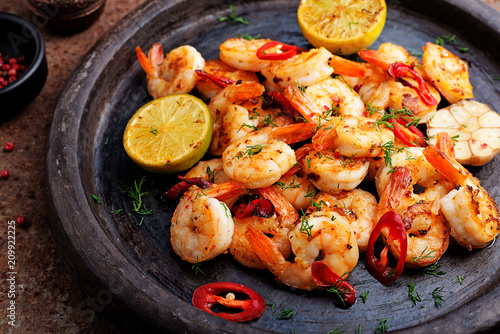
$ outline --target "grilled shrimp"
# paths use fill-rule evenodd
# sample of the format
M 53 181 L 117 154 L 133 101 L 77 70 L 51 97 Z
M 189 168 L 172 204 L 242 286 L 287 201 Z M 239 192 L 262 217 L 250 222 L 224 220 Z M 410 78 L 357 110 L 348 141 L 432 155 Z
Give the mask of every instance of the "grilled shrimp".
M 150 95 L 155 99 L 164 96 L 177 93 L 188 93 L 196 87 L 198 77 L 195 71 L 203 69 L 205 61 L 201 55 L 194 47 L 187 45 L 179 47 L 171 51 L 165 56 L 163 54 L 162 44 L 157 43 L 152 46 L 147 57 L 138 45 L 136 49 L 137 56 L 142 67 L 147 75 L 147 88 Z
M 319 258 L 331 268 L 337 275 L 345 277 L 356 265 L 359 257 L 359 251 L 357 246 L 356 239 L 346 218 L 338 213 L 332 212 L 315 212 L 309 215 L 304 215 L 301 220 L 289 234 L 289 239 L 291 243 L 292 251 L 295 256 L 294 262 L 288 262 L 278 249 L 264 233 L 252 226 L 248 229 L 247 237 L 252 248 L 266 266 L 275 276 L 278 281 L 295 288 L 310 290 L 318 288 L 312 276 L 311 269 L 312 264 Z
M 187 262 L 195 263 L 209 260 L 226 251 L 231 243 L 234 230 L 234 224 L 231 213 L 226 205 L 221 200 L 241 195 L 246 191 L 238 182 L 229 181 L 203 190 L 199 189 L 190 190 L 183 195 L 171 219 L 171 242 L 174 252 Z
M 231 179 L 241 183 L 246 187 L 250 189 L 263 188 L 271 185 L 278 181 L 282 176 L 297 163 L 294 151 L 287 143 L 293 143 L 307 139 L 313 135 L 313 130 L 308 123 L 299 123 L 288 126 L 275 128 L 266 127 L 260 130 L 252 132 L 242 139 L 237 140 L 233 142 L 227 147 L 222 156 L 223 166 L 225 172 Z
M 315 188 L 311 181 L 307 177 L 303 176 L 299 176 L 295 174 L 290 175 L 285 175 L 281 177 L 279 181 L 274 184 L 275 189 L 280 193 L 290 202 L 295 209 L 300 210 L 305 210 L 310 205 L 312 198 L 311 194 L 315 193 Z M 296 160 L 299 160 L 298 156 Z
M 361 183 L 368 172 L 369 162 L 367 158 L 346 158 L 329 149 L 319 151 L 311 151 L 305 158 L 303 165 L 303 169 L 307 176 L 316 187 L 321 190 L 327 192 L 332 192 L 345 189 L 347 190 L 356 188 Z
M 270 200 L 274 207 L 274 213 L 270 218 L 252 216 L 240 219 L 235 217 L 235 230 L 233 235 L 232 242 L 229 248 L 233 258 L 246 267 L 262 269 L 267 268 L 251 247 L 246 235 L 249 226 L 253 226 L 264 233 L 271 238 L 272 242 L 279 250 L 283 257 L 287 258 L 291 253 L 291 246 L 288 237 L 288 233 L 294 226 L 299 216 L 298 213 L 286 198 L 282 195 L 272 186 L 259 189 L 258 192 L 266 199 Z
M 212 183 L 220 184 L 230 180 L 228 176 L 224 173 L 222 164 L 222 160 L 219 158 L 214 158 L 209 160 L 204 161 L 200 161 L 188 171 L 185 175 L 186 178 L 194 178 L 199 177 L 204 179 Z
M 344 190 L 330 193 L 324 192 L 320 192 L 313 199 L 314 205 L 309 206 L 308 213 L 319 211 L 335 211 L 346 218 L 349 222 L 357 241 L 360 253 L 366 251 L 371 233 L 378 221 L 377 214 L 378 204 L 375 196 L 366 191 L 360 189 Z
M 448 220 L 451 226 L 451 234 L 458 243 L 470 250 L 474 248 L 482 248 L 487 246 L 491 241 L 497 237 L 500 232 L 500 228 L 499 213 L 497 205 L 488 193 L 480 184 L 479 180 L 476 178 L 452 157 L 442 152 L 432 145 L 429 145 L 423 152 L 429 162 L 435 168 L 445 177 L 455 185 L 460 188 L 454 189 L 440 199 L 440 203 L 442 212 Z
M 400 214 L 406 230 L 408 243 L 405 264 L 409 267 L 424 267 L 434 263 L 444 254 L 449 244 L 450 226 L 446 218 L 440 211 L 439 199 L 450 190 L 438 183 L 434 187 L 430 187 L 420 194 L 414 194 L 414 185 L 418 183 L 418 171 L 412 169 L 409 165 L 397 167 L 390 177 L 381 195 L 378 213 L 379 218 L 389 210 L 393 210 Z M 396 258 L 400 258 L 400 245 L 394 242 L 388 245 L 391 252 Z
M 340 154 L 345 157 L 374 157 L 381 156 L 383 152 L 382 149 L 383 145 L 394 140 L 394 132 L 384 125 L 377 125 L 372 118 L 364 117 L 363 116 L 353 117 L 346 116 L 341 118 L 335 125 L 327 127 L 313 138 L 313 143 L 316 149 L 331 148 Z
M 295 85 L 308 86 L 319 82 L 329 77 L 333 72 L 333 68 L 329 65 L 332 55 L 329 51 L 322 47 L 316 49 L 312 49 L 307 52 L 303 52 L 285 60 L 276 61 L 262 70 L 262 74 L 267 80 L 263 83 L 269 91 L 282 91 L 290 85 Z
M 250 40 L 242 38 L 230 38 L 219 46 L 220 53 L 219 54 L 220 59 L 225 63 L 237 69 L 248 71 L 259 72 L 272 64 L 273 60 L 262 60 L 257 57 L 257 50 L 267 43 L 271 41 L 270 39 L 252 39 Z M 275 52 L 279 47 L 278 45 L 274 48 L 270 48 L 268 52 Z
M 212 98 L 208 106 L 215 120 L 212 140 L 210 146 L 210 151 L 213 155 L 220 156 L 231 142 L 243 138 L 249 133 L 253 132 L 258 124 L 258 119 L 250 117 L 248 110 L 242 106 L 246 100 L 255 100 L 255 104 L 257 104 L 261 95 L 264 91 L 264 87 L 258 83 L 254 82 L 237 82 L 229 85 Z
M 205 65 L 202 71 L 220 78 L 222 78 L 229 83 L 238 81 L 259 82 L 258 78 L 255 72 L 240 70 L 228 65 L 219 59 L 214 59 L 205 61 Z M 199 93 L 206 99 L 212 98 L 218 93 L 225 87 L 216 83 L 208 77 L 203 76 L 199 76 L 196 87 Z
M 428 42 L 423 48 L 424 52 L 423 57 L 423 67 L 432 83 L 446 99 L 451 103 L 455 103 L 465 99 L 473 98 L 473 88 L 470 83 L 468 68 L 467 64 L 456 56 L 441 46 Z

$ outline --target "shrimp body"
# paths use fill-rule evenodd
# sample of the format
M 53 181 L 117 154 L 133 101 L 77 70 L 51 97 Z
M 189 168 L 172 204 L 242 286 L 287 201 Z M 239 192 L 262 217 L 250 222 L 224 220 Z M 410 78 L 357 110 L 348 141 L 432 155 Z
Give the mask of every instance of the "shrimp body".
M 408 243 L 405 264 L 409 267 L 424 267 L 434 263 L 444 254 L 449 244 L 450 226 L 446 218 L 440 211 L 439 199 L 450 190 L 439 184 L 427 189 L 421 194 L 414 194 L 415 174 L 409 165 L 402 167 L 397 167 L 391 176 L 381 195 L 378 212 L 379 218 L 390 209 L 400 214 L 406 230 Z M 401 257 L 400 246 L 396 240 L 388 245 L 392 254 L 397 258 Z
M 265 198 L 271 201 L 275 209 L 273 216 L 268 218 L 258 217 L 254 216 L 242 219 L 234 218 L 235 222 L 235 230 L 230 248 L 233 258 L 243 265 L 252 268 L 266 269 L 266 267 L 253 250 L 246 236 L 246 232 L 250 226 L 253 226 L 267 235 L 271 237 L 272 243 L 276 246 L 283 257 L 287 258 L 291 253 L 291 247 L 288 235 L 290 229 L 294 227 L 299 216 L 298 213 L 288 200 L 283 195 L 278 192 L 274 186 L 259 189 L 258 192 Z
M 431 164 L 446 178 L 460 188 L 452 190 L 440 200 L 442 212 L 449 221 L 451 226 L 451 235 L 459 244 L 469 249 L 486 247 L 500 232 L 500 224 L 498 206 L 488 193 L 480 184 L 479 180 L 475 177 L 461 165 L 451 156 L 447 155 L 440 151 L 435 146 L 429 145 L 423 152 Z
M 181 46 L 171 51 L 165 56 L 163 56 L 163 50 L 161 44 L 157 43 L 152 46 L 147 58 L 139 47 L 136 48 L 137 55 L 140 63 L 147 75 L 147 88 L 150 95 L 155 99 L 164 96 L 179 93 L 188 93 L 196 87 L 198 77 L 195 71 L 203 69 L 205 61 L 201 55 L 194 47 L 187 45 Z
M 210 182 L 219 184 L 230 180 L 224 172 L 223 170 L 222 161 L 220 158 L 215 158 L 205 161 L 200 161 L 188 171 L 185 175 L 186 178 L 191 178 L 200 177 Z
M 220 156 L 231 142 L 242 138 L 249 133 L 255 130 L 259 121 L 255 118 L 251 119 L 248 110 L 242 106 L 247 100 L 255 100 L 255 104 L 259 103 L 258 99 L 264 91 L 264 87 L 258 83 L 254 82 L 238 82 L 229 85 L 212 98 L 208 106 L 215 120 L 212 140 L 210 146 L 210 151 L 213 155 Z
M 329 131 L 335 131 L 336 136 L 332 136 L 333 139 L 328 146 L 338 152 L 345 157 L 376 157 L 382 155 L 382 146 L 386 143 L 394 140 L 394 135 L 393 131 L 383 125 L 377 126 L 372 118 L 364 117 L 343 117 L 337 126 Z
M 297 163 L 294 151 L 286 142 L 291 143 L 307 139 L 312 136 L 313 129 L 306 123 L 300 123 L 279 128 L 265 128 L 251 133 L 242 139 L 234 141 L 227 147 L 222 156 L 223 166 L 225 173 L 233 180 L 239 182 L 249 189 L 261 188 L 269 186 L 276 182 L 289 170 Z
M 273 62 L 271 65 L 263 69 L 262 73 L 267 80 L 264 84 L 268 90 L 275 91 L 282 91 L 290 85 L 308 86 L 319 82 L 329 77 L 333 72 L 333 68 L 328 64 L 333 55 L 325 48 L 321 47 L 317 49 L 312 49 L 307 52 L 301 53 L 285 60 Z
M 311 206 L 307 212 L 314 212 L 318 210 L 323 211 L 335 211 L 347 219 L 356 238 L 360 253 L 366 251 L 371 233 L 378 221 L 377 213 L 378 205 L 376 198 L 369 192 L 359 189 L 343 190 L 330 193 L 322 192 L 318 193 L 314 199 L 315 206 Z
M 311 193 L 315 191 L 315 188 L 311 181 L 305 176 L 300 176 L 294 174 L 290 175 L 286 175 L 280 178 L 280 179 L 274 186 L 278 192 L 285 196 L 288 201 L 292 204 L 295 209 L 300 210 L 305 210 L 310 205 L 312 198 Z
M 265 234 L 251 226 L 247 233 L 247 237 L 250 241 L 251 246 L 265 265 L 276 277 L 278 281 L 295 288 L 310 290 L 318 288 L 312 277 L 311 268 L 312 264 L 319 258 L 324 262 L 339 276 L 347 275 L 355 266 L 359 258 L 359 253 L 355 237 L 347 220 L 336 212 L 315 212 L 307 216 L 304 216 L 301 221 L 289 234 L 292 251 L 295 256 L 294 263 L 288 262 Z
M 240 195 L 244 192 L 244 188 L 235 182 L 230 181 L 202 191 L 199 189 L 189 191 L 182 197 L 172 217 L 171 232 L 171 244 L 175 253 L 188 262 L 195 263 L 209 260 L 226 251 L 231 243 L 234 230 L 234 223 L 228 208 L 224 203 L 219 201 L 216 197 L 235 196 Z
M 433 84 L 446 99 L 451 103 L 455 103 L 465 99 L 473 98 L 473 88 L 470 83 L 468 68 L 467 64 L 456 56 L 441 46 L 429 42 L 423 48 L 424 52 L 423 57 L 423 67 Z
M 317 103 L 319 108 L 323 113 L 323 117 L 327 118 L 328 114 L 339 115 L 362 116 L 365 110 L 365 105 L 357 93 L 340 77 L 334 78 L 328 77 L 328 78 L 307 87 L 304 93 Z
M 313 184 L 319 189 L 326 192 L 332 192 L 347 189 L 354 189 L 361 183 L 368 172 L 369 162 L 367 158 L 345 158 L 337 154 L 329 149 L 319 151 L 311 151 L 304 160 L 303 169 Z
M 271 41 L 270 39 L 253 39 L 249 40 L 242 38 L 229 38 L 219 46 L 220 53 L 219 54 L 220 59 L 225 63 L 237 69 L 248 71 L 259 72 L 271 65 L 273 61 L 269 60 L 262 60 L 257 57 L 257 50 L 267 43 Z M 272 52 L 274 51 L 271 47 L 268 52 Z
M 255 72 L 240 70 L 229 65 L 228 65 L 219 59 L 206 60 L 203 71 L 215 76 L 236 81 L 258 82 L 258 78 Z M 206 99 L 212 98 L 224 88 L 218 85 L 210 79 L 202 76 L 198 78 L 196 87 L 199 93 Z

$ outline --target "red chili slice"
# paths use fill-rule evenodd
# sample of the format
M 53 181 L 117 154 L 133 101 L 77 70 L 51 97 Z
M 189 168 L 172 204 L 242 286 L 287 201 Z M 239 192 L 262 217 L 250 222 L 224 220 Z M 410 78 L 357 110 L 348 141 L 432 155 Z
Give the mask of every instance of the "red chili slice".
M 354 304 L 355 300 L 355 288 L 348 282 L 342 278 L 332 271 L 330 267 L 323 262 L 319 261 L 315 261 L 311 268 L 312 276 L 316 284 L 321 287 L 335 287 L 339 291 L 346 306 L 348 307 Z
M 201 70 L 195 70 L 196 73 L 201 77 L 207 78 L 208 79 L 215 83 L 218 87 L 224 88 L 228 85 L 233 83 L 236 82 L 235 80 L 228 78 L 223 77 L 208 73 L 208 72 Z
M 197 177 L 195 178 L 186 178 L 180 175 L 177 177 L 182 181 L 175 185 L 166 192 L 162 194 L 162 199 L 167 200 L 175 200 L 181 198 L 184 193 L 193 185 L 195 185 L 203 189 L 211 187 L 213 184 L 205 179 Z
M 214 282 L 202 286 L 195 290 L 192 301 L 194 306 L 202 310 L 222 318 L 236 322 L 248 321 L 257 318 L 262 315 L 266 307 L 266 302 L 261 296 L 251 289 L 241 284 L 230 282 Z M 233 309 L 240 309 L 242 312 L 232 313 L 221 312 L 217 313 L 211 310 L 212 306 L 219 304 L 225 307 Z M 249 299 L 227 299 L 221 296 L 223 294 L 227 296 L 228 293 L 237 293 L 246 295 Z
M 432 95 L 426 85 L 424 80 L 420 74 L 408 65 L 401 63 L 397 62 L 390 65 L 388 72 L 391 76 L 404 85 L 413 89 L 418 93 L 424 102 L 428 105 L 437 105 L 438 103 Z M 404 76 L 409 72 L 414 77 L 418 84 L 418 88 L 414 86 L 407 81 L 402 78 Z
M 370 235 L 367 252 L 367 261 L 368 269 L 371 275 L 384 285 L 388 285 L 396 281 L 401 274 L 403 270 L 405 262 L 407 250 L 407 236 L 406 231 L 400 216 L 394 211 L 387 211 L 380 219 L 378 223 Z M 397 241 L 400 247 L 400 257 L 395 268 L 391 268 L 388 264 L 388 246 L 386 245 L 380 254 L 379 259 L 375 256 L 374 251 L 375 243 L 383 229 L 389 230 L 386 236 L 387 240 L 387 244 Z
M 277 41 L 270 41 L 260 47 L 257 51 L 257 57 L 262 60 L 284 60 L 296 55 L 298 51 L 296 46 L 290 45 L 285 44 Z M 277 45 L 281 45 L 281 53 L 266 53 L 266 49 L 267 50 Z
M 394 126 L 393 130 L 396 137 L 400 139 L 405 145 L 410 146 L 415 146 L 426 147 L 427 145 L 424 139 L 425 137 L 421 131 L 416 127 L 412 125 L 407 126 L 408 122 L 400 118 L 396 120 L 390 118 L 389 122 Z
M 273 91 L 275 92 L 268 92 L 267 94 L 272 97 L 272 98 L 279 106 L 285 116 L 289 117 L 294 118 L 295 113 L 295 109 L 288 99 L 280 92 L 279 92 Z
M 270 200 L 266 199 L 259 198 L 252 201 L 248 203 L 239 203 L 233 207 L 234 217 L 241 219 L 247 218 L 252 216 L 256 216 L 260 217 L 269 218 L 274 214 L 274 206 Z

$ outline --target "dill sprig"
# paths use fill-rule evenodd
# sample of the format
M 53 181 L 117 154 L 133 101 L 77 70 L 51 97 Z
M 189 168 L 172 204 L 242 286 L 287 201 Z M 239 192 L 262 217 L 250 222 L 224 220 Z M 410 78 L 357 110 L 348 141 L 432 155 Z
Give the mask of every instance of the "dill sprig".
M 438 307 L 442 306 L 442 304 L 444 301 L 444 297 L 442 294 L 444 291 L 442 287 L 437 287 L 432 293 L 432 295 L 435 301 L 435 306 Z
M 408 295 L 412 301 L 413 302 L 413 306 L 415 306 L 417 302 L 421 302 L 421 298 L 418 293 L 415 289 L 415 284 L 411 283 L 408 283 L 408 289 L 409 287 Z
M 248 25 L 248 20 L 236 15 L 235 7 L 232 5 L 227 6 L 231 9 L 231 13 L 229 17 L 219 17 L 218 20 L 220 22 L 228 21 L 231 23 L 240 23 L 246 25 Z
M 432 266 L 421 269 L 421 273 L 436 276 L 434 277 L 438 277 L 441 275 L 443 275 L 447 273 L 441 269 L 441 264 L 438 264 L 437 262 L 432 265 Z
M 386 318 L 379 320 L 378 323 L 379 326 L 375 329 L 374 333 L 376 334 L 384 332 L 387 332 L 388 328 L 387 323 L 388 319 Z
M 294 315 L 293 310 L 292 308 L 288 309 L 284 308 L 284 309 L 280 311 L 277 315 L 277 318 L 280 319 L 289 319 Z
M 129 187 L 123 187 L 117 188 L 118 191 L 128 196 L 132 199 L 133 211 L 134 212 L 140 215 L 149 215 L 153 212 L 146 207 L 143 201 L 143 197 L 149 194 L 149 192 L 142 191 L 142 186 L 146 179 L 146 176 L 144 176 L 139 183 L 135 180 L 133 185 Z M 142 224 L 143 220 L 142 218 L 140 224 Z

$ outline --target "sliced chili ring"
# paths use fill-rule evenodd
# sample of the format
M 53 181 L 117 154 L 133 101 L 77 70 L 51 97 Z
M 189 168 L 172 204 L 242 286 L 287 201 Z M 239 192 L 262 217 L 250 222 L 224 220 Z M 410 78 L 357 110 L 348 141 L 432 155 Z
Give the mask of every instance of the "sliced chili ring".
M 410 146 L 418 146 L 423 147 L 428 146 L 424 139 L 425 137 L 421 131 L 416 127 L 412 125 L 407 126 L 408 122 L 400 118 L 395 121 L 393 118 L 388 121 L 394 126 L 393 130 L 396 137 L 402 141 L 405 145 Z
M 210 182 L 200 177 L 190 178 L 186 178 L 180 175 L 178 177 L 181 181 L 161 195 L 162 199 L 167 200 L 175 200 L 181 198 L 184 193 L 193 185 L 195 185 L 202 189 L 206 189 L 214 185 Z
M 257 50 L 257 57 L 262 60 L 284 60 L 296 55 L 297 53 L 297 47 L 292 45 L 285 44 L 277 41 L 271 41 L 266 43 Z M 281 45 L 281 53 L 266 53 L 266 50 L 278 45 Z
M 394 211 L 387 211 L 380 219 L 378 223 L 370 235 L 367 252 L 367 262 L 368 270 L 372 276 L 376 278 L 382 285 L 388 285 L 396 281 L 401 274 L 403 270 L 406 258 L 407 250 L 407 236 L 405 228 L 400 216 Z M 388 245 L 394 241 L 397 241 L 400 246 L 400 255 L 396 267 L 392 269 L 389 265 L 388 252 Z M 379 258 L 376 257 L 374 253 L 375 249 L 375 243 L 381 233 L 382 228 L 388 231 L 386 236 L 387 240 L 387 244 L 382 251 Z
M 259 317 L 264 312 L 266 305 L 265 299 L 251 289 L 241 284 L 230 282 L 215 282 L 206 284 L 195 290 L 192 301 L 194 306 L 202 310 L 222 318 L 236 322 L 248 321 Z M 216 313 L 211 309 L 215 304 L 219 304 L 225 307 L 233 309 L 240 309 L 242 312 L 232 313 L 222 312 Z M 243 294 L 249 297 L 248 299 L 236 300 L 238 299 L 228 299 L 220 295 L 228 293 L 236 293 Z
M 356 291 L 354 287 L 348 282 L 343 278 L 334 273 L 328 265 L 321 261 L 315 261 L 312 266 L 311 269 L 312 276 L 316 284 L 321 287 L 336 287 L 340 294 L 343 300 L 345 305 L 348 307 L 354 304 Z
M 388 71 L 389 75 L 405 86 L 409 87 L 415 90 L 419 95 L 426 105 L 436 105 L 439 103 L 437 101 L 430 92 L 425 83 L 425 81 L 420 74 L 408 65 L 401 63 L 397 62 L 390 65 Z M 418 83 L 418 87 L 414 86 L 407 81 L 402 78 L 405 74 L 410 73 Z
M 195 70 L 198 76 L 206 78 L 210 80 L 215 83 L 215 84 L 221 88 L 224 88 L 233 83 L 237 81 L 232 79 L 219 76 L 209 73 L 203 70 Z

